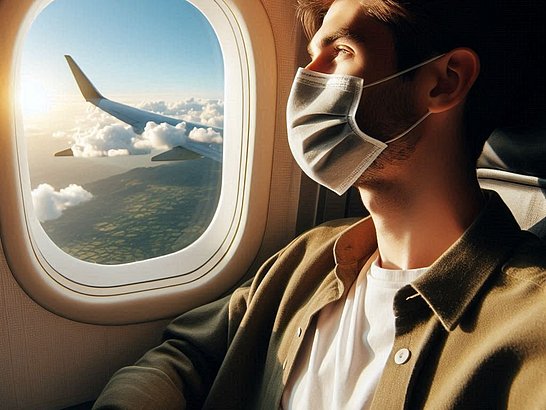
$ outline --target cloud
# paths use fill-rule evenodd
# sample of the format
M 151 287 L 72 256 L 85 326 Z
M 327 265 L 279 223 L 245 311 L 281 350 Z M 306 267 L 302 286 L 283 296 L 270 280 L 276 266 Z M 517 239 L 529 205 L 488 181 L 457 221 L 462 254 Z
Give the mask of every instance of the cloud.
M 222 100 L 208 100 L 191 98 L 186 100 L 169 104 L 163 101 L 146 102 L 139 105 L 141 109 L 172 117 L 179 118 L 186 121 L 199 123 L 215 127 L 222 127 L 224 119 L 224 105 Z
M 108 149 L 107 156 L 110 157 L 121 156 L 125 156 L 130 155 L 130 154 L 129 150 L 125 149 L 110 149 L 109 151 Z
M 135 144 L 135 146 L 149 149 L 169 149 L 182 144 L 186 138 L 186 122 L 181 122 L 175 126 L 165 123 L 157 124 L 152 122 L 148 122 L 143 133 L 139 139 Z
M 142 154 L 149 153 L 150 149 L 140 149 L 134 145 L 138 136 L 133 131 L 131 126 L 118 124 L 101 126 L 99 123 L 88 129 L 83 130 L 79 129 L 73 136 L 72 150 L 75 157 L 88 157 L 111 156 L 116 156 L 122 153 L 126 154 Z
M 221 134 L 215 131 L 211 128 L 193 128 L 189 134 L 189 138 L 195 141 L 207 143 L 215 143 L 220 144 L 223 140 Z
M 222 135 L 209 128 L 195 128 L 187 135 L 185 121 L 197 122 L 210 127 L 223 127 L 224 113 L 223 101 L 217 100 L 206 100 L 191 98 L 184 101 L 169 104 L 163 101 L 157 101 L 142 103 L 138 107 L 145 110 L 180 119 L 184 121 L 174 126 L 165 123 L 159 124 L 149 122 L 141 135 L 135 133 L 132 127 L 123 123 L 94 106 L 88 110 L 85 118 L 81 119 L 71 135 L 73 155 L 77 157 L 95 157 L 149 154 L 154 150 L 163 150 L 172 148 L 181 144 L 188 137 L 196 141 L 211 143 L 222 143 Z M 60 132 L 55 136 L 61 136 Z
M 79 185 L 71 184 L 67 187 L 57 191 L 49 184 L 40 184 L 37 188 L 32 191 L 32 199 L 35 212 L 39 220 L 42 222 L 59 218 L 66 209 L 73 207 L 83 202 L 87 202 L 93 198 L 92 194 Z
M 53 138 L 63 138 L 67 136 L 67 133 L 64 131 L 57 131 L 53 133 Z
M 203 109 L 200 115 L 200 123 L 208 125 L 218 127 L 223 127 L 224 116 L 223 113 L 224 111 L 223 102 L 218 101 L 216 102 L 209 102 L 203 106 Z

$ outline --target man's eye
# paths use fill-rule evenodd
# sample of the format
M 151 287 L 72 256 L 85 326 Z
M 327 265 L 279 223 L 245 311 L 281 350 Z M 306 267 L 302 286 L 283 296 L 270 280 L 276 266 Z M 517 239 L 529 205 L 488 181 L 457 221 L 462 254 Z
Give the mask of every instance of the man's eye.
M 336 55 L 347 56 L 352 54 L 351 50 L 343 46 L 336 46 L 335 49 Z

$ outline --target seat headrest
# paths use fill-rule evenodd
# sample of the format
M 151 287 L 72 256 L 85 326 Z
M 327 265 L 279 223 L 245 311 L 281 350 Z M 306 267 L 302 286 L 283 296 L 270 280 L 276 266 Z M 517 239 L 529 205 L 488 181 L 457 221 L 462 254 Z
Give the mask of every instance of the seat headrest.
M 545 125 L 531 125 L 499 129 L 495 130 L 489 138 L 478 161 L 478 176 L 482 187 L 496 190 L 507 204 L 522 228 L 529 230 L 538 236 L 546 240 L 546 122 L 542 121 Z
M 539 124 L 498 129 L 494 131 L 485 144 L 484 149 L 478 161 L 477 168 L 485 168 L 501 170 L 523 175 L 527 175 L 536 177 L 540 179 L 546 179 L 546 122 Z

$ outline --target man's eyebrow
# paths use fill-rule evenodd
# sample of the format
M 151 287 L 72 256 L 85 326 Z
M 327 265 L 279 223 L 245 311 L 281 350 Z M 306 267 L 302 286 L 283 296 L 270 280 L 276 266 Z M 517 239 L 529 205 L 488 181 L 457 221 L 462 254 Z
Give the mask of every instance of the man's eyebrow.
M 321 48 L 327 47 L 336 41 L 340 39 L 346 39 L 358 43 L 363 43 L 364 39 L 362 35 L 345 27 L 338 30 L 320 39 L 319 44 Z M 313 55 L 312 43 L 309 43 L 307 50 L 309 55 Z

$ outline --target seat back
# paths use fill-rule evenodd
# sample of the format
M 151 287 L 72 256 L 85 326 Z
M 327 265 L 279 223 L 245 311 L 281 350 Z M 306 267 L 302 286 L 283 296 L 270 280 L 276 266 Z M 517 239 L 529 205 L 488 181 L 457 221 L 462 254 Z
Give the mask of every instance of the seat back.
M 500 129 L 495 131 L 488 140 L 478 163 L 478 177 L 482 188 L 492 189 L 498 192 L 511 210 L 522 229 L 528 230 L 546 240 L 546 126 L 536 125 L 509 129 Z

